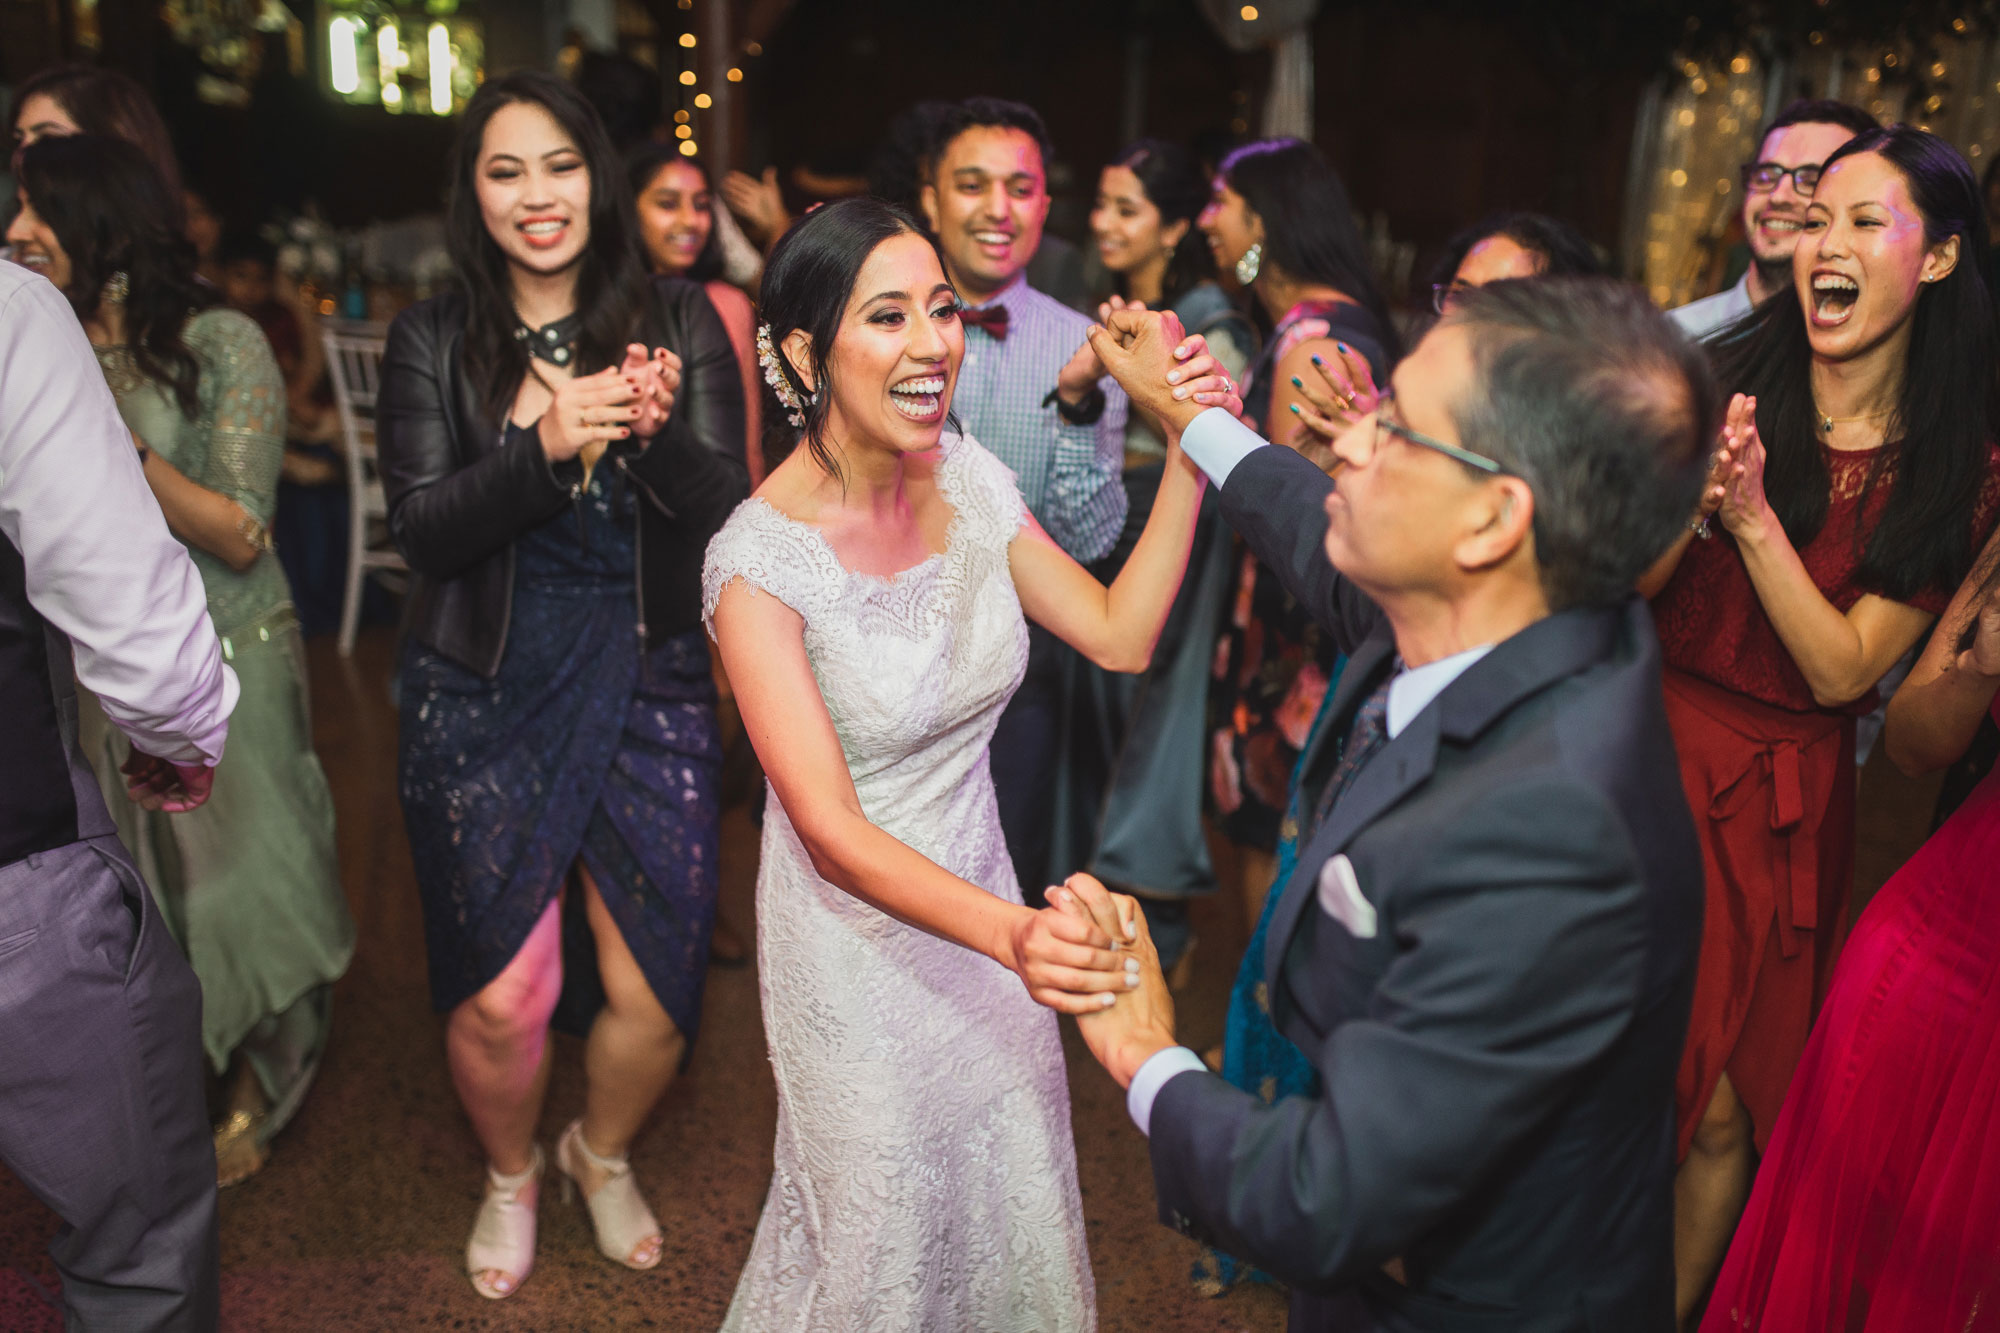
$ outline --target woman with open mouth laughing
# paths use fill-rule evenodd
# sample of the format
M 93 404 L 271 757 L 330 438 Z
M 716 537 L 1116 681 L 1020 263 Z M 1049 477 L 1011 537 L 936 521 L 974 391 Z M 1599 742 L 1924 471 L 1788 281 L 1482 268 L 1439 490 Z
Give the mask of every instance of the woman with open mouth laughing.
M 1874 706 L 1877 683 L 1942 613 L 1988 535 L 2000 500 L 2000 454 L 1991 443 L 1996 385 L 1992 306 L 1984 285 L 1986 233 L 1972 171 L 1941 138 L 1904 126 L 1861 134 L 1832 155 L 1819 179 L 1793 260 L 1793 282 L 1713 343 L 1721 382 L 1736 389 L 1701 516 L 1648 581 L 1667 665 L 1666 700 L 1706 858 L 1707 900 L 1691 1027 L 1677 1089 L 1683 1164 L 1676 1192 L 1677 1306 L 1685 1322 L 1713 1277 L 1749 1191 L 1754 1153 L 1765 1148 L 1844 937 L 1854 841 L 1854 721 Z
M 1029 616 L 1109 670 L 1144 669 L 1183 573 L 1202 483 L 1173 441 L 1150 524 L 1108 590 L 1058 547 L 1029 512 L 1009 469 L 955 426 L 949 408 L 966 349 L 958 302 L 934 242 L 908 213 L 875 199 L 844 199 L 805 216 L 773 249 L 761 291 L 759 342 L 771 419 L 789 421 L 800 441 L 709 545 L 703 602 L 771 788 L 757 882 L 761 1002 L 779 1097 L 774 1176 L 724 1330 L 982 1330 L 988 1333 L 1088 1333 L 1096 1321 L 1060 1039 L 1054 1013 L 1100 1010 L 1138 982 L 1137 960 L 1117 951 L 1137 905 L 1121 899 L 1122 920 L 1091 921 L 1025 906 L 1001 825 L 989 752 L 998 718 L 1027 671 Z M 1188 362 L 1182 390 L 1196 396 L 1226 384 L 1205 352 Z M 1171 316 L 1123 316 L 1133 337 L 1181 340 Z

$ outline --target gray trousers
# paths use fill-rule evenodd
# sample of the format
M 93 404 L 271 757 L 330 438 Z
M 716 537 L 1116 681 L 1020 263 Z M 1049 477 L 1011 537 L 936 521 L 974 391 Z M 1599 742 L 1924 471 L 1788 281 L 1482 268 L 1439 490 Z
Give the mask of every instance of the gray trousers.
M 149 893 L 114 836 L 83 840 L 0 867 L 0 1159 L 64 1223 L 49 1249 L 63 1280 L 67 1329 L 146 1333 L 216 1328 L 219 1292 L 215 1163 L 204 1101 L 199 983 L 163 927 Z

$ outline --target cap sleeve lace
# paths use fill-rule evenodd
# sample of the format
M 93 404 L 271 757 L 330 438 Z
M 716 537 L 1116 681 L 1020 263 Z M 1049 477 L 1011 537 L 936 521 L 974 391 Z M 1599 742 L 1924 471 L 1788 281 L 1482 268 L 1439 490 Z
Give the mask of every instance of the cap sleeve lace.
M 831 547 L 809 529 L 789 519 L 763 499 L 752 497 L 740 505 L 708 544 L 703 570 L 703 622 L 713 639 L 713 615 L 724 589 L 740 579 L 752 593 L 771 594 L 810 623 L 840 586 L 843 572 Z

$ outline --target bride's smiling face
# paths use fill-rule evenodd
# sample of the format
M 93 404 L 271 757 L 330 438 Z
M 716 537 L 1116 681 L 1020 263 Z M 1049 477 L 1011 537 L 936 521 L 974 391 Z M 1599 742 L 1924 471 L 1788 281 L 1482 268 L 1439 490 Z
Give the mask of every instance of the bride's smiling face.
M 938 444 L 965 347 L 956 294 L 944 276 L 935 251 L 927 239 L 907 231 L 880 243 L 859 270 L 827 361 L 832 396 L 827 423 L 834 438 L 845 441 L 866 441 L 901 452 L 922 452 Z

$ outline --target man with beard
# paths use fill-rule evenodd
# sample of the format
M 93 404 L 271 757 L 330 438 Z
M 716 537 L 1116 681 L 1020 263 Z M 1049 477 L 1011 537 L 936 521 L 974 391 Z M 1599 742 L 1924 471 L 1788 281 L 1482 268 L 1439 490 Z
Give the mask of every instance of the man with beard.
M 1775 291 L 1791 283 L 1791 259 L 1822 164 L 1832 153 L 1860 132 L 1877 128 L 1876 119 L 1858 108 L 1832 99 L 1798 99 L 1785 106 L 1765 130 L 1756 161 L 1742 166 L 1742 223 L 1753 261 L 1734 286 L 1668 313 L 1688 337 L 1702 339 L 1742 316 Z

